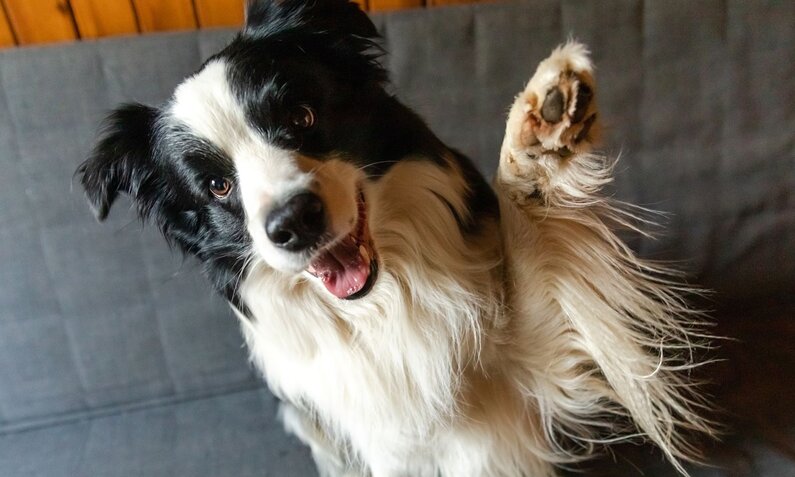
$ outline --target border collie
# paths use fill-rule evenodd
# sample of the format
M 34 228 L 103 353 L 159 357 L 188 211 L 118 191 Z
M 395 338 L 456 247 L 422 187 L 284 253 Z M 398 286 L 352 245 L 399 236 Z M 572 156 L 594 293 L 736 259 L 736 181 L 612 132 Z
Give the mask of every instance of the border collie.
M 281 415 L 287 429 L 308 445 L 323 476 L 553 476 L 557 467 L 576 461 L 617 440 L 642 436 L 658 446 L 678 470 L 695 452 L 683 430 L 711 431 L 709 422 L 699 416 L 703 403 L 692 391 L 686 370 L 695 365 L 688 352 L 704 338 L 682 296 L 688 293 L 666 270 L 636 257 L 613 230 L 638 224 L 636 216 L 598 194 L 611 177 L 611 161 L 590 152 L 599 135 L 593 69 L 585 46 L 572 42 L 558 48 L 544 61 L 511 107 L 494 185 L 487 184 L 469 159 L 439 140 L 418 116 L 385 90 L 387 75 L 380 63 L 376 28 L 355 3 L 344 0 L 269 0 L 249 2 L 245 28 L 230 44 L 177 87 L 171 100 L 159 108 L 130 103 L 113 112 L 92 155 L 77 171 L 98 219 L 105 218 L 118 193 L 130 195 L 141 217 L 155 223 L 168 241 L 200 260 L 210 280 L 236 311 L 253 362 L 282 403 Z

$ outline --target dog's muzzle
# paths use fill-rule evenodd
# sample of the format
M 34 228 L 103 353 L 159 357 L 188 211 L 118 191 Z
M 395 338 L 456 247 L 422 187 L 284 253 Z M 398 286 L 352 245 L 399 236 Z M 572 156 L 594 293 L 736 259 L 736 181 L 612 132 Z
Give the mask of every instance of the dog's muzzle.
M 304 251 L 318 244 L 326 231 L 327 223 L 324 204 L 322 200 L 317 194 L 310 192 L 303 192 L 293 196 L 280 206 L 273 209 L 268 215 L 265 222 L 266 233 L 268 237 L 275 246 L 290 252 L 299 252 Z
M 358 212 L 357 224 L 350 233 L 319 250 L 312 259 L 306 271 L 314 276 L 318 277 L 329 292 L 338 298 L 350 300 L 360 298 L 368 294 L 375 282 L 378 274 L 378 264 L 367 218 L 367 209 L 364 194 L 360 191 L 357 202 Z

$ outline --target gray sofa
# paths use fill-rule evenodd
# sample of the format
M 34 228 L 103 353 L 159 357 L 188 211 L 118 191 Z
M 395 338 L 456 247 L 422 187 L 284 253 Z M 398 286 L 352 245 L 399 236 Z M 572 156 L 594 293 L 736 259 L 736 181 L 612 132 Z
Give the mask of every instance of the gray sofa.
M 731 360 L 704 370 L 729 429 L 723 444 L 707 446 L 713 468 L 695 468 L 694 476 L 795 476 L 795 413 L 791 405 L 795 382 L 795 295 L 795 1 L 669 1 L 609 0 L 585 2 L 535 0 L 400 12 L 374 17 L 384 37 L 395 91 L 426 118 L 441 137 L 474 158 L 488 175 L 494 169 L 507 105 L 548 51 L 571 34 L 591 45 L 598 68 L 599 100 L 609 139 L 604 150 L 620 157 L 615 196 L 669 213 L 665 235 L 655 241 L 630 235 L 630 243 L 646 257 L 682 261 L 694 281 L 716 290 L 709 303 L 719 333 L 732 336 L 716 354 Z M 229 39 L 233 32 L 222 30 L 115 39 L 62 46 L 8 50 L 0 53 L 0 458 L 0 477 L 54 476 L 315 476 L 308 452 L 282 431 L 275 417 L 275 402 L 248 365 L 235 320 L 221 299 L 211 294 L 195 263 L 170 251 L 154 230 L 144 227 L 121 205 L 102 226 L 94 221 L 71 174 L 89 151 L 103 113 L 121 101 L 159 103 L 167 99 L 176 84 Z M 675 475 L 653 451 L 631 448 L 585 469 L 587 475 Z

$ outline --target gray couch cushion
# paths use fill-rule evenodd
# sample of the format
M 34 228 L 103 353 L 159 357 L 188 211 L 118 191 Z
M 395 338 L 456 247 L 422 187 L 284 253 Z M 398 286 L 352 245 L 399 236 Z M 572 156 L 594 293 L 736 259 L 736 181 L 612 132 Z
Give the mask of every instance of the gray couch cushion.
M 291 438 L 286 438 L 276 420 L 274 398 L 263 390 L 252 390 L 170 405 L 138 410 L 9 435 L 0 437 L 0 477 L 223 477 L 279 477 L 316 475 L 307 449 Z
M 0 347 L 0 430 L 62 415 L 144 400 L 171 397 L 180 398 L 245 385 L 254 386 L 257 381 L 245 363 L 245 353 L 235 320 L 226 305 L 212 294 L 193 261 L 171 252 L 153 229 L 143 230 L 123 200 L 105 225 L 95 223 L 72 176 L 77 166 L 89 151 L 99 123 L 106 111 L 121 101 L 163 102 L 181 79 L 198 67 L 204 57 L 230 36 L 230 32 L 208 32 L 117 40 L 49 48 L 9 50 L 0 55 L 0 159 L 8 187 L 0 188 L 1 213 L 0 245 Z

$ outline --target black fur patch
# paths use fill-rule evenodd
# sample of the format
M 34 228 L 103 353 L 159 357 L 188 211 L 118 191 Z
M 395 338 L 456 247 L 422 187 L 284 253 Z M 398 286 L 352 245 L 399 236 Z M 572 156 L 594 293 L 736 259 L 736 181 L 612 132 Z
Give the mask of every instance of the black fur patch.
M 480 233 L 484 223 L 490 220 L 498 221 L 500 215 L 498 199 L 493 189 L 469 158 L 457 151 L 453 151 L 468 187 L 467 203 L 469 212 L 469 217 L 459 219 L 459 226 L 465 234 L 475 234 Z
M 351 159 L 371 177 L 380 177 L 394 164 L 410 155 L 434 158 L 441 164 L 446 149 L 418 117 L 384 90 L 387 74 L 377 60 L 382 53 L 376 42 L 378 35 L 371 21 L 355 4 L 345 1 L 307 2 L 290 0 L 281 2 L 256 2 L 250 8 L 247 27 L 228 47 L 213 58 L 222 58 L 229 66 L 229 82 L 246 112 L 251 125 L 262 132 L 273 143 L 322 160 L 332 154 Z M 288 119 L 290 112 L 305 104 L 317 113 L 317 125 L 308 131 L 292 128 Z
M 129 194 L 136 200 L 136 204 L 143 215 L 147 215 L 154 205 L 143 191 L 153 188 L 158 180 L 151 165 L 151 157 L 154 146 L 154 125 L 160 113 L 157 109 L 138 104 L 127 104 L 116 109 L 105 121 L 102 132 L 102 137 L 94 148 L 91 158 L 82 164 L 77 172 L 86 191 L 87 198 L 97 218 L 102 221 L 106 218 L 110 208 L 120 192 Z
M 78 171 L 88 199 L 98 219 L 103 221 L 119 192 L 131 196 L 141 219 L 156 222 L 169 243 L 201 260 L 205 271 L 216 289 L 244 313 L 245 308 L 236 292 L 243 269 L 244 261 L 250 249 L 250 238 L 246 231 L 242 207 L 238 194 L 233 194 L 224 201 L 213 200 L 206 186 L 207 178 L 230 175 L 230 162 L 211 146 L 170 125 L 156 109 L 141 105 L 133 104 L 120 107 L 108 117 L 103 133 L 90 158 L 79 167 Z

